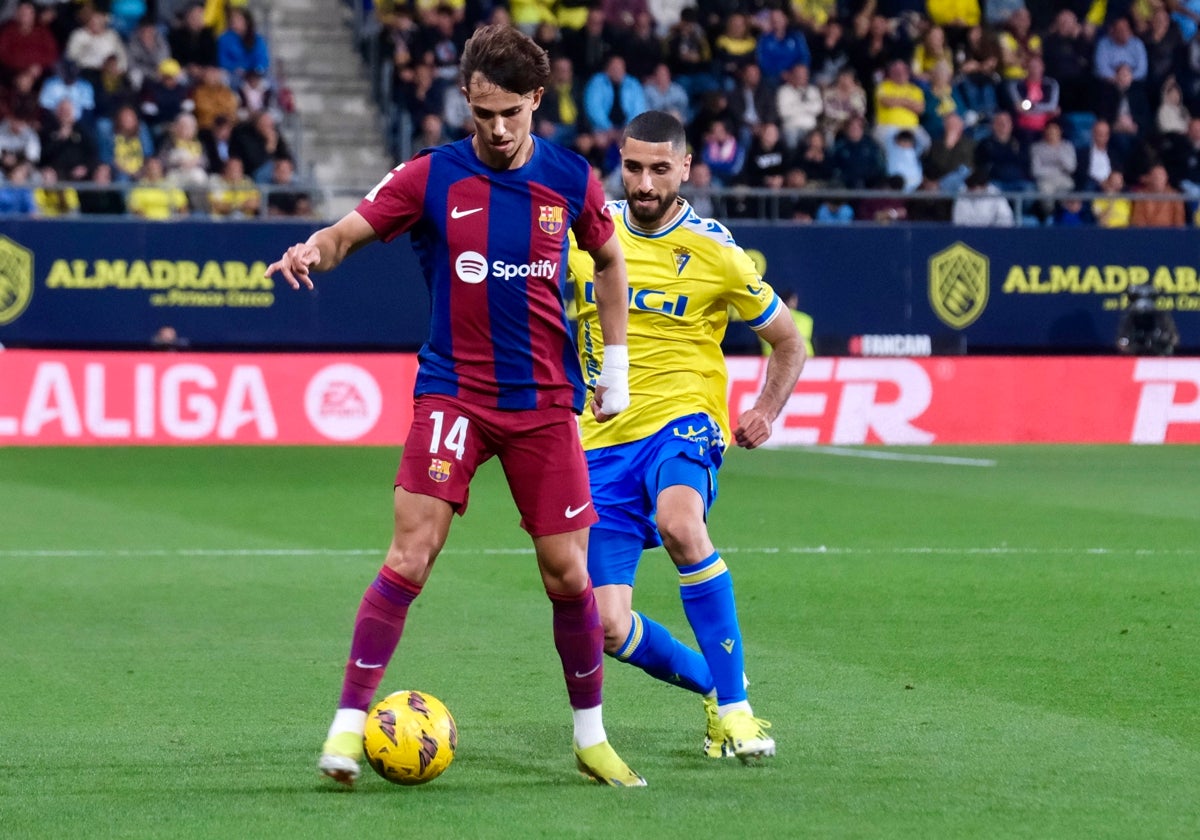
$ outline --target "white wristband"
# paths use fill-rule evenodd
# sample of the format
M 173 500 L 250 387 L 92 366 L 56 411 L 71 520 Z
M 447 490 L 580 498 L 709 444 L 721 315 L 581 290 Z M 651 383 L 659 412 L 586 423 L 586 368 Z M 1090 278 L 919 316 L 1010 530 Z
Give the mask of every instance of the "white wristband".
M 602 388 L 606 389 L 599 402 L 600 411 L 607 415 L 614 415 L 626 409 L 630 403 L 628 380 L 628 349 L 626 345 L 606 345 L 604 349 L 603 365 L 596 383 L 597 389 Z

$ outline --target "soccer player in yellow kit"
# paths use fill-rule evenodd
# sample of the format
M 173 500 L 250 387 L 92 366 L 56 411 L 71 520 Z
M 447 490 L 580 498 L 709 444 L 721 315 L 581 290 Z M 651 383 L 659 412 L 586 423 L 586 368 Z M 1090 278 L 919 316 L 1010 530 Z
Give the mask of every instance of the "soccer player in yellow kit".
M 771 725 L 754 714 L 746 690 L 742 641 L 730 572 L 709 538 L 705 521 L 717 494 L 717 474 L 727 440 L 752 450 L 768 440 L 773 422 L 792 392 L 807 354 L 787 308 L 723 225 L 698 216 L 678 192 L 691 167 L 683 125 L 669 113 L 651 110 L 634 118 L 623 132 L 621 171 L 626 200 L 608 203 L 627 264 L 630 289 L 628 340 L 630 408 L 602 425 L 586 415 L 581 422 L 594 503 L 599 519 L 589 535 L 588 565 L 604 627 L 606 653 L 664 680 L 702 695 L 708 723 L 703 752 L 712 758 L 735 755 L 747 762 L 775 754 L 775 743 L 765 730 Z M 684 610 L 701 651 L 677 641 L 666 628 L 632 608 L 633 585 L 642 550 L 662 544 L 677 567 Z M 762 391 L 732 429 L 726 403 L 727 373 L 720 345 L 732 307 L 772 348 Z M 595 382 L 605 358 L 587 254 L 572 247 L 568 268 L 575 282 L 579 345 L 586 381 Z

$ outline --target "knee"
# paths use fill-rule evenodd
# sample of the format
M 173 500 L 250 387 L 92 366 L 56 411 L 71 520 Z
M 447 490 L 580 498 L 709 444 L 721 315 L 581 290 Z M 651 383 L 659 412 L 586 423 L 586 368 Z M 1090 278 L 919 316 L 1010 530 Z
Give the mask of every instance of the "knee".
M 704 550 L 708 544 L 707 531 L 703 520 L 697 520 L 690 517 L 676 517 L 658 521 L 658 529 L 665 549 L 677 565 L 697 562 L 705 557 L 709 552 Z
M 630 612 L 619 608 L 602 609 L 600 614 L 604 635 L 604 652 L 611 656 L 616 654 L 624 644 L 629 635 L 632 619 Z

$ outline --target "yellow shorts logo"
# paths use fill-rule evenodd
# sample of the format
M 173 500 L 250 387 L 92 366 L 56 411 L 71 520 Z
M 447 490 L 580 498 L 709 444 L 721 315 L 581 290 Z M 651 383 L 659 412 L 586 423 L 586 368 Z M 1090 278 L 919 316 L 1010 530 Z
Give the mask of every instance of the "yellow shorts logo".
M 8 324 L 20 316 L 27 307 L 31 299 L 33 291 L 33 256 L 32 252 L 0 234 L 0 325 Z
M 963 329 L 978 319 L 986 307 L 989 291 L 988 258 L 960 242 L 930 257 L 929 265 L 929 300 L 936 315 L 946 324 L 956 329 Z

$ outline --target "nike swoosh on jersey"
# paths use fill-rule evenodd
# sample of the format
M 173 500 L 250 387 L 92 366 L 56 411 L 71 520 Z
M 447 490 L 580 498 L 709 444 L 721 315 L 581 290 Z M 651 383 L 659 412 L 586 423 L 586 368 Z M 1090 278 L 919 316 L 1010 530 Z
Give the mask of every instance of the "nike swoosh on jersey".
M 576 508 L 568 506 L 565 511 L 565 517 L 569 519 L 574 518 L 585 510 L 590 506 L 590 502 Z
M 460 219 L 482 211 L 483 207 L 460 211 L 455 205 L 451 212 L 451 219 Z

